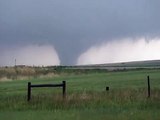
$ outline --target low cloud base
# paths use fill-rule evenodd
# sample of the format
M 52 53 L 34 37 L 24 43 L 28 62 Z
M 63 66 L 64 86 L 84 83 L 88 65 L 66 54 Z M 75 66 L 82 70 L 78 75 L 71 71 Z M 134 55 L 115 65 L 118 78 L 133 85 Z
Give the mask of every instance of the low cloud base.
M 149 39 L 149 40 L 145 38 L 141 38 L 137 39 L 125 39 L 116 41 L 112 41 L 99 45 L 93 46 L 90 48 L 85 52 L 81 54 L 77 60 L 77 65 L 96 64 L 112 63 L 121 62 L 135 61 L 148 60 L 155 60 L 160 59 L 160 52 L 159 54 L 160 48 L 160 40 L 159 38 Z
M 3 52 L 0 53 L 1 55 L 0 65 L 3 66 L 13 66 L 15 65 L 15 61 L 16 59 L 16 64 L 19 65 L 40 66 L 41 66 L 59 65 L 60 61 L 57 53 L 53 46 L 49 45 L 30 45 L 28 46 L 21 47 L 14 49 L 9 49 L 5 50 L 4 48 Z

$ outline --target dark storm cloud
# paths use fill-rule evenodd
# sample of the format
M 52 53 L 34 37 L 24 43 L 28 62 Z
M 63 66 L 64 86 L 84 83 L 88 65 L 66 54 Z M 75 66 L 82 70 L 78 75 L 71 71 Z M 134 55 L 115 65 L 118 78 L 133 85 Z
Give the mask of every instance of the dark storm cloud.
M 159 37 L 160 33 L 160 16 L 159 12 L 160 10 L 160 4 L 159 0 L 98 0 L 0 0 L 0 46 L 11 48 L 13 46 L 23 46 L 33 44 L 53 44 L 58 53 L 62 64 L 72 64 L 76 63 L 76 60 L 79 55 L 91 46 L 102 42 L 120 38 L 131 37 Z

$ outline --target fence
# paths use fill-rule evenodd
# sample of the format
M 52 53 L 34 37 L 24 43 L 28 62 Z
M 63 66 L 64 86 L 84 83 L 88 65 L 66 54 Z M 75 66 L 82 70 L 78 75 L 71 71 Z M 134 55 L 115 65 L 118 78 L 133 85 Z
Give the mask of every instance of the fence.
M 64 99 L 66 95 L 66 81 L 62 81 L 62 83 L 60 84 L 44 84 L 32 85 L 31 82 L 28 82 L 28 86 L 27 99 L 29 102 L 31 99 L 31 94 L 32 88 L 43 87 L 62 87 L 62 94 Z

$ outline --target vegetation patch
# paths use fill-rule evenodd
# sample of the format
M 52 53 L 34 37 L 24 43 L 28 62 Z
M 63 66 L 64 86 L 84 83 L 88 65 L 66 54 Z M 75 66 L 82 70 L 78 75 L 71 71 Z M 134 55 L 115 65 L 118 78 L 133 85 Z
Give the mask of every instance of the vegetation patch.
M 34 119 L 43 120 L 61 120 L 66 119 L 73 120 L 82 120 L 80 119 L 89 120 L 109 119 L 113 120 L 120 119 L 125 120 L 150 119 L 159 119 L 160 109 L 160 73 L 160 69 L 144 69 L 140 70 L 112 71 L 90 72 L 86 74 L 83 73 L 79 74 L 72 73 L 70 74 L 61 74 L 57 77 L 35 78 L 37 77 L 25 80 L 4 81 L 0 83 L 0 119 L 10 120 L 10 115 L 13 120 L 21 119 L 22 120 L 36 120 Z M 27 86 L 28 82 L 32 82 L 34 84 L 52 84 L 61 83 L 64 79 L 67 84 L 67 94 L 65 99 L 63 99 L 62 94 L 62 90 L 58 88 L 33 88 L 32 97 L 31 101 L 27 102 Z M 152 97 L 148 98 L 147 93 L 147 78 L 148 74 L 150 76 L 151 88 L 151 96 Z M 109 91 L 106 91 L 106 86 L 110 87 Z

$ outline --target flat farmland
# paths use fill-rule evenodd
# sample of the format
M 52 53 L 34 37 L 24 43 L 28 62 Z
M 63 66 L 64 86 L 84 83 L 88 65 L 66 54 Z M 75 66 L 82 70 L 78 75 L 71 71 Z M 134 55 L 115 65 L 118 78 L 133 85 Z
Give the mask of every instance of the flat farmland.
M 79 73 L 74 75 L 74 70 L 72 73 L 62 74 L 52 77 L 46 78 L 32 78 L 24 80 L 18 80 L 6 81 L 0 82 L 0 119 L 11 120 L 9 119 L 15 120 L 19 119 L 20 120 L 74 120 L 104 120 L 108 119 L 115 120 L 119 119 L 126 120 L 132 120 L 143 119 L 148 120 L 155 119 L 153 120 L 159 119 L 160 109 L 160 69 L 140 69 L 136 70 L 110 71 L 97 72 L 99 71 L 88 72 L 87 74 Z M 63 99 L 62 94 L 62 88 L 32 88 L 32 98 L 30 102 L 27 102 L 27 86 L 28 82 L 32 82 L 32 84 L 53 84 L 60 83 L 65 80 L 67 84 L 67 92 L 66 97 L 67 98 Z M 149 99 L 147 96 L 147 78 L 148 74 L 150 76 L 151 90 L 151 96 Z M 106 86 L 109 86 L 109 91 L 106 91 Z

